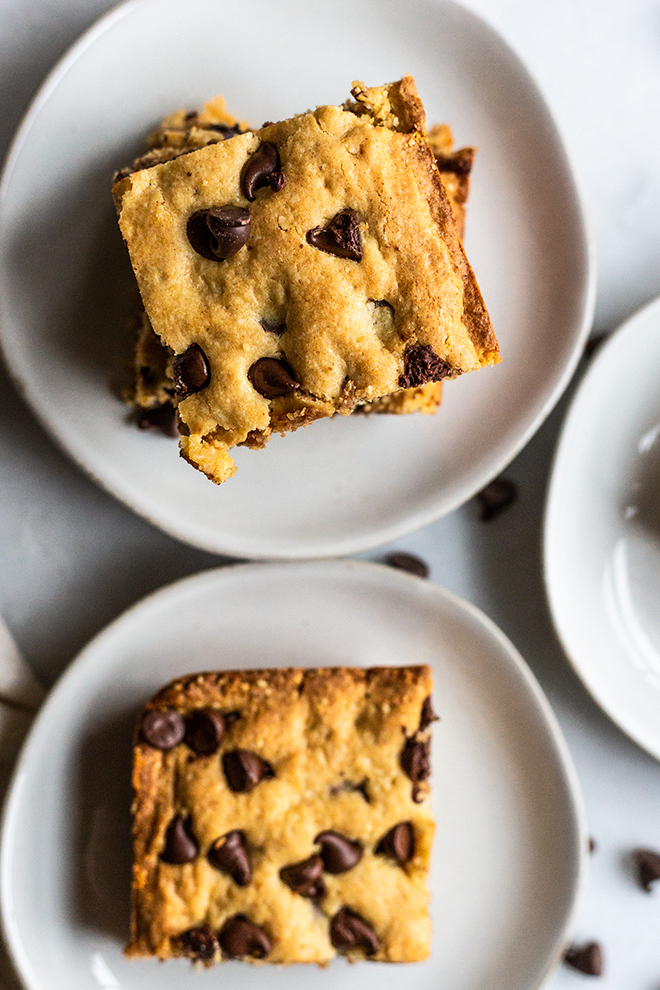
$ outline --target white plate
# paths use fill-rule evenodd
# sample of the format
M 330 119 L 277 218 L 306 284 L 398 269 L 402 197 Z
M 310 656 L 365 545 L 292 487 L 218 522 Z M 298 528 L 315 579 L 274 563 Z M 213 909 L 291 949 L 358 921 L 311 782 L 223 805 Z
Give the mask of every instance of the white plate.
M 586 838 L 575 775 L 559 727 L 535 679 L 505 636 L 472 606 L 429 583 L 375 564 L 345 562 L 243 566 L 208 572 L 166 588 L 129 611 L 92 642 L 62 678 L 34 726 L 19 764 L 5 813 L 1 863 L 3 919 L 10 949 L 29 990 L 62 990 L 97 986 L 130 990 L 202 990 L 222 984 L 227 990 L 315 990 L 332 985 L 333 990 L 530 990 L 537 987 L 561 949 L 581 875 Z M 403 664 L 430 663 L 435 679 L 434 703 L 442 719 L 434 728 L 433 804 L 438 826 L 432 873 L 434 940 L 431 960 L 410 966 L 346 965 L 340 959 L 325 971 L 311 967 L 257 970 L 241 964 L 224 964 L 221 972 L 193 972 L 187 962 L 125 961 L 120 952 L 126 936 L 130 873 L 129 828 L 131 735 L 141 705 L 160 685 L 186 672 L 227 667 Z
M 248 557 L 302 557 L 344 554 L 366 549 L 418 528 L 461 504 L 500 471 L 534 432 L 557 399 L 573 369 L 592 315 L 594 276 L 581 207 L 564 149 L 545 103 L 525 69 L 499 36 L 475 15 L 451 3 L 391 0 L 241 0 L 134 0 L 114 10 L 81 39 L 48 78 L 16 138 L 3 181 L 0 244 L 2 339 L 11 369 L 41 420 L 89 474 L 132 508 L 175 536 L 208 550 Z M 272 442 L 266 451 L 237 451 L 238 475 L 219 489 L 177 458 L 174 442 L 137 432 L 108 387 L 135 290 L 108 189 L 113 168 L 131 159 L 148 128 L 175 106 L 194 107 L 219 91 L 237 115 L 255 122 L 284 117 L 314 104 L 344 101 L 355 78 L 375 84 L 397 78 L 407 71 L 414 73 L 431 121 L 451 121 L 459 142 L 479 145 L 468 218 L 467 246 L 500 340 L 504 363 L 449 385 L 438 417 L 338 417 Z
M 639 744 L 660 760 L 660 298 L 628 320 L 600 350 L 574 398 L 559 442 L 549 491 L 545 527 L 545 580 L 555 625 L 570 660 L 589 691 L 610 717 Z

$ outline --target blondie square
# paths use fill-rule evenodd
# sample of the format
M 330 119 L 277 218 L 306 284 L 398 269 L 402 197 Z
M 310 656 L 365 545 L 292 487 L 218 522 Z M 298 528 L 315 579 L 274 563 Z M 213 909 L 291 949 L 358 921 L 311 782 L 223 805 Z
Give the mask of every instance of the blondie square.
M 151 326 L 172 352 L 183 456 L 218 484 L 236 472 L 229 450 L 238 443 L 261 447 L 275 430 L 282 432 L 338 412 L 344 414 L 394 392 L 453 377 L 499 360 L 498 348 L 481 295 L 462 248 L 447 195 L 425 135 L 424 111 L 410 76 L 397 83 L 372 89 L 355 84 L 352 101 L 343 107 L 327 107 L 235 136 L 123 176 L 113 187 L 121 226 Z
M 337 955 L 393 962 L 423 960 L 431 951 L 427 877 L 434 826 L 429 805 L 431 690 L 430 669 L 421 667 L 285 669 L 214 672 L 188 676 L 168 685 L 147 703 L 138 727 L 134 753 L 134 857 L 130 940 L 125 951 L 128 956 L 186 957 L 208 964 L 227 957 L 280 963 L 311 962 L 325 964 Z

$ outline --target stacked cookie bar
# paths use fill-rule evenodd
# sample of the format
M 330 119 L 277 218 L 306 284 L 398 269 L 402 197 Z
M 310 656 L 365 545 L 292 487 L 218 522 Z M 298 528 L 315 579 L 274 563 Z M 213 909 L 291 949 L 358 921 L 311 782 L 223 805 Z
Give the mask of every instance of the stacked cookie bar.
M 216 142 L 120 177 L 113 188 L 120 221 L 151 327 L 173 354 L 172 369 L 183 456 L 218 484 L 236 472 L 230 449 L 235 445 L 263 446 L 274 431 L 284 432 L 337 413 L 346 414 L 398 392 L 456 376 L 500 360 L 497 343 L 474 276 L 464 254 L 449 201 L 425 132 L 424 111 L 411 77 L 373 90 L 356 83 L 351 101 L 342 107 L 327 107 Z
M 337 955 L 393 962 L 424 960 L 431 949 L 427 875 L 434 827 L 429 805 L 431 690 L 430 669 L 421 666 L 393 668 L 343 668 L 230 671 L 193 675 L 172 683 L 148 702 L 139 725 L 134 754 L 134 854 L 130 956 L 183 956 L 208 964 L 226 957 L 284 963 L 307 962 L 326 963 Z

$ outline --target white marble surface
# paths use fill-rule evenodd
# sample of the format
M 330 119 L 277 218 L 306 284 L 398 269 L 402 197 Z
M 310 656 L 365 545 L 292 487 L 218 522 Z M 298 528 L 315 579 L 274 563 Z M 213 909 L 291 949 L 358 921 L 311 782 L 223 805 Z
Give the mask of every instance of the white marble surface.
M 400 543 L 430 561 L 433 580 L 477 603 L 509 634 L 543 684 L 563 727 L 582 782 L 592 832 L 598 844 L 573 929 L 576 940 L 600 939 L 606 954 L 606 973 L 596 984 L 606 990 L 660 990 L 660 889 L 647 896 L 634 884 L 626 854 L 635 845 L 660 846 L 660 766 L 627 739 L 597 709 L 570 670 L 551 628 L 541 578 L 541 516 L 550 461 L 565 406 L 564 402 L 506 473 L 520 484 L 520 500 L 504 515 L 488 525 L 480 524 L 474 502 Z M 608 331 L 660 291 L 660 2 L 656 0 L 555 0 L 550 4 L 531 4 L 525 0 L 470 0 L 468 5 L 496 26 L 529 66 L 557 116 L 584 192 L 597 248 L 599 280 L 595 330 Z M 0 371 L 3 428 L 0 432 L 0 607 L 17 641 L 43 683 L 51 683 L 86 639 L 144 594 L 170 580 L 220 562 L 217 557 L 187 548 L 156 531 L 94 486 L 52 443 L 19 397 L 4 371 Z M 13 132 L 41 79 L 80 32 L 112 5 L 105 0 L 2 0 L 0 7 L 0 155 L 5 153 Z M 568 990 L 590 980 L 562 966 L 548 979 L 546 990 Z

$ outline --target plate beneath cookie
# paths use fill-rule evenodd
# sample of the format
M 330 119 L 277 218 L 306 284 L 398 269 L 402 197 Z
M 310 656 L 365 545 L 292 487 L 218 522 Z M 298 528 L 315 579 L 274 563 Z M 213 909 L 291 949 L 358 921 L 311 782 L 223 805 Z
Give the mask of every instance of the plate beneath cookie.
M 345 561 L 239 566 L 207 572 L 172 585 L 136 605 L 93 640 L 58 682 L 35 724 L 20 758 L 5 813 L 0 866 L 3 919 L 9 947 L 28 990 L 61 990 L 94 985 L 135 990 L 205 990 L 221 983 L 227 988 L 370 990 L 438 990 L 535 990 L 561 952 L 582 875 L 587 839 L 575 772 L 554 715 L 529 669 L 500 630 L 474 607 L 429 582 L 379 565 Z M 431 877 L 434 940 L 428 962 L 404 965 L 334 962 L 328 967 L 255 968 L 239 963 L 223 963 L 221 970 L 194 972 L 187 961 L 127 961 L 120 954 L 127 935 L 130 876 L 130 780 L 132 732 L 141 706 L 159 687 L 181 674 L 207 669 L 274 666 L 391 665 L 427 662 L 434 671 L 434 707 L 442 719 L 434 725 L 432 793 L 437 829 Z
M 574 368 L 592 316 L 594 271 L 581 205 L 562 143 L 547 107 L 530 76 L 502 39 L 477 16 L 450 2 L 379 0 L 323 2 L 247 0 L 239 5 L 208 0 L 131 0 L 97 23 L 64 58 L 41 89 L 17 136 L 3 177 L 0 228 L 0 336 L 14 378 L 43 423 L 92 477 L 141 515 L 181 539 L 208 550 L 252 558 L 330 556 L 368 549 L 429 523 L 466 501 L 506 465 L 536 430 L 561 393 Z M 137 291 L 118 229 L 109 187 L 114 168 L 134 158 L 149 128 L 180 105 L 191 109 L 220 92 L 233 113 L 256 124 L 283 118 L 318 103 L 342 103 L 356 77 L 374 86 L 407 73 L 414 74 L 430 122 L 450 121 L 458 145 L 479 145 L 468 208 L 466 246 L 500 341 L 503 363 L 446 385 L 438 415 L 336 417 L 272 441 L 264 451 L 237 450 L 238 475 L 219 489 L 177 457 L 176 441 L 138 431 L 111 389 L 121 374 L 127 324 Z
M 620 728 L 659 760 L 660 756 L 660 488 L 660 298 L 634 315 L 601 347 L 574 398 L 561 435 L 553 469 L 545 520 L 545 579 L 554 622 L 568 656 L 590 693 Z

